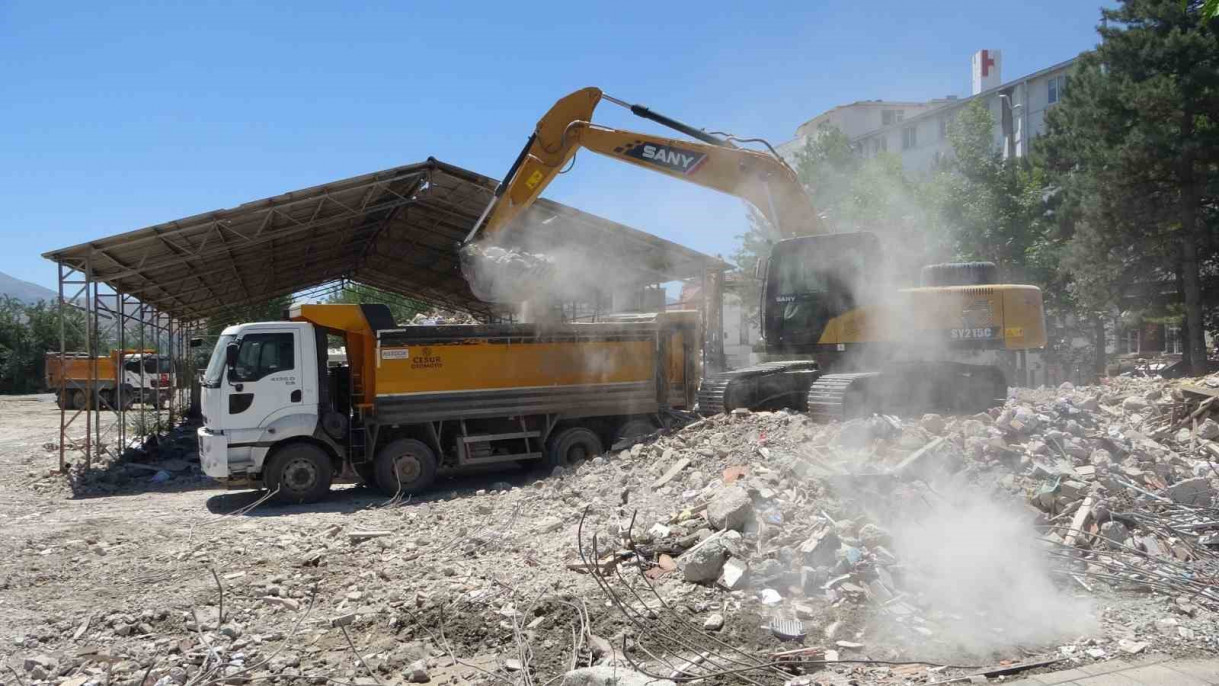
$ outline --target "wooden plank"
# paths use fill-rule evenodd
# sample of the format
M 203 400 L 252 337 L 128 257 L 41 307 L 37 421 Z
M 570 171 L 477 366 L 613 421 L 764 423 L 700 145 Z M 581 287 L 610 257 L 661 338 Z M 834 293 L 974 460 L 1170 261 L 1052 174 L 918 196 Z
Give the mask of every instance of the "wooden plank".
M 1090 496 L 1085 498 L 1073 518 L 1069 529 L 1064 539 L 1064 544 L 1068 546 L 1074 546 L 1079 535 L 1083 530 L 1091 514 L 1094 503 L 1094 498 Z
M 663 486 L 674 478 L 686 467 L 690 464 L 691 460 L 688 458 L 682 458 L 676 462 L 667 472 L 653 483 L 653 488 L 658 488 Z
M 1219 397 L 1219 389 L 1214 389 L 1191 385 L 1181 385 L 1179 387 L 1182 392 L 1210 398 Z

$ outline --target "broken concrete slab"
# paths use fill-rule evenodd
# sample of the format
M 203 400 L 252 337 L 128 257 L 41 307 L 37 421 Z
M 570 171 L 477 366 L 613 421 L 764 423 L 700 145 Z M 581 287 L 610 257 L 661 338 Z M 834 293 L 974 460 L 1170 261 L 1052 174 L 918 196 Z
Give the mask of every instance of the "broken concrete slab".
M 707 509 L 707 516 L 708 520 L 714 528 L 722 530 L 727 529 L 738 531 L 742 531 L 746 524 L 753 518 L 753 506 L 748 492 L 739 486 L 734 485 L 723 489 L 716 494 L 708 504 Z
M 600 665 L 568 671 L 563 677 L 560 686 L 676 686 L 673 681 L 662 679 L 656 679 L 628 669 L 606 665 Z
M 1214 494 L 1208 478 L 1204 477 L 1196 477 L 1180 481 L 1169 486 L 1164 493 L 1176 504 L 1201 507 L 1209 507 L 1212 503 Z

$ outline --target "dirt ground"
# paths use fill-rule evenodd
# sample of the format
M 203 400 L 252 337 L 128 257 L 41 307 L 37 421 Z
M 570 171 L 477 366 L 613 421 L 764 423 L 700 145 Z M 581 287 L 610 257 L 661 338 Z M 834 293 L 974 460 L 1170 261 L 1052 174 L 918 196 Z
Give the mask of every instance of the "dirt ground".
M 649 582 L 627 568 L 601 579 L 578 571 L 596 533 L 602 560 L 628 528 L 666 521 L 691 491 L 648 488 L 673 460 L 661 446 L 598 458 L 562 476 L 541 475 L 523 469 L 444 480 L 428 497 L 395 503 L 364 487 L 340 487 L 322 504 L 286 507 L 259 503 L 257 492 L 226 492 L 198 473 L 189 430 L 163 444 L 162 461 L 150 465 L 110 464 L 73 483 L 55 472 L 59 413 L 49 396 L 0 397 L 0 614 L 0 684 L 106 685 L 333 682 L 346 684 L 455 683 L 550 684 L 572 668 L 598 663 L 627 668 L 665 663 L 661 678 L 681 670 L 684 660 L 714 655 L 726 666 L 749 664 L 752 655 L 826 644 L 836 628 L 843 664 L 745 672 L 753 683 L 781 684 L 804 672 L 809 684 L 926 683 L 971 671 L 910 663 L 910 649 L 852 642 L 875 640 L 860 609 L 811 597 L 804 607 L 808 638 L 795 644 L 777 641 L 755 593 L 686 583 L 674 572 Z M 1172 614 L 1173 598 L 1111 593 L 1098 598 L 1101 632 L 1066 646 L 1020 646 L 977 665 L 1099 654 L 1124 656 L 1117 643 L 1181 631 L 1180 655 L 1209 654 L 1215 650 L 1211 613 Z M 759 445 L 782 446 L 765 435 L 793 419 L 776 412 L 765 429 L 668 439 L 718 458 Z M 722 632 L 702 631 L 716 613 L 725 617 Z M 730 449 L 710 442 L 728 434 L 741 445 Z M 694 470 L 685 485 L 717 482 Z M 851 658 L 891 662 L 850 663 Z
M 155 468 L 117 464 L 98 469 L 72 486 L 56 470 L 59 413 L 50 395 L 0 398 L 0 551 L 0 654 L 17 672 L 37 661 L 20 682 L 137 684 L 207 683 L 235 673 L 246 678 L 290 681 L 310 677 L 371 684 L 370 669 L 382 683 L 404 682 L 421 659 L 432 683 L 504 681 L 524 662 L 539 674 L 560 675 L 573 665 L 594 660 L 593 631 L 620 638 L 622 619 L 606 612 L 587 576 L 564 568 L 563 560 L 576 559 L 574 518 L 542 537 L 517 525 L 520 503 L 509 509 L 486 503 L 510 488 L 539 483 L 537 474 L 522 470 L 445 479 L 429 497 L 396 504 L 368 488 L 339 485 L 325 502 L 306 506 L 260 505 L 258 492 L 224 490 L 199 473 L 191 454 L 181 455 L 190 466 L 165 483 L 154 482 Z M 366 540 L 348 535 L 362 530 L 383 534 Z M 517 540 L 542 539 L 543 546 L 519 547 Z M 567 497 L 559 501 L 572 514 L 576 503 Z M 503 555 L 513 556 L 513 565 L 500 564 Z M 11 675 L 0 669 L 0 685 Z

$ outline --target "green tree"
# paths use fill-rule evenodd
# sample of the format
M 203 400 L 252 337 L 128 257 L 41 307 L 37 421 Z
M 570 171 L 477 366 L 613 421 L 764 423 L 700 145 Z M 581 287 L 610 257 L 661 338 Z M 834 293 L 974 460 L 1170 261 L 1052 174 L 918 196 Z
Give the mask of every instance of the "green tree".
M 1219 199 L 1219 36 L 1215 22 L 1174 0 L 1125 0 L 1115 9 L 1102 9 L 1101 45 L 1080 57 L 1062 103 L 1047 112 L 1047 133 L 1041 142 L 1048 164 L 1064 191 L 1071 195 L 1077 221 L 1070 262 L 1079 293 L 1113 291 L 1135 284 L 1178 284 L 1182 294 L 1187 352 L 1194 375 L 1205 370 L 1203 278 L 1205 265 L 1214 261 L 1214 208 Z
M 44 301 L 29 305 L 8 296 L 0 296 L 0 394 L 24 394 L 44 391 L 45 361 L 46 353 L 60 351 L 60 314 L 55 304 Z M 66 351 L 84 350 L 83 314 L 69 307 L 64 314 L 66 318 L 65 337 Z
M 221 333 L 224 328 L 236 324 L 250 322 L 282 320 L 292 303 L 292 295 L 283 295 L 260 302 L 250 304 L 226 306 L 209 316 L 207 320 L 207 335 L 213 339 Z
M 950 248 L 939 228 L 934 205 L 928 201 L 926 184 L 905 174 L 899 155 L 883 152 L 866 158 L 852 147 L 848 137 L 837 128 L 823 127 L 798 156 L 796 170 L 828 230 L 832 232 L 872 232 L 881 238 L 888 261 L 884 272 L 897 283 L 913 284 L 923 264 L 948 258 Z
M 347 282 L 340 291 L 329 298 L 327 302 L 332 303 L 363 304 L 383 304 L 388 306 L 396 323 L 407 323 L 417 314 L 428 309 L 428 305 L 399 294 L 386 291 L 370 286 L 353 282 Z
M 948 257 L 949 246 L 936 228 L 933 205 L 927 202 L 924 185 L 904 174 L 899 156 L 887 152 L 865 158 L 852 148 L 849 138 L 836 127 L 823 126 L 796 156 L 795 171 L 808 193 L 826 231 L 834 233 L 868 231 L 881 236 L 888 262 L 883 272 L 897 283 L 914 284 L 922 264 Z M 742 243 L 732 259 L 747 276 L 752 276 L 759 257 L 769 255 L 771 247 L 770 234 L 758 212 L 750 211 L 750 230 L 739 238 Z M 742 289 L 742 297 L 751 309 L 756 309 L 758 284 L 746 278 L 747 287 Z
M 966 260 L 981 260 L 995 262 L 1006 281 L 1046 283 L 1051 276 L 1052 263 L 1034 259 L 1036 251 L 1044 244 L 1044 183 L 1042 171 L 1022 159 L 1004 158 L 993 142 L 994 119 L 983 101 L 975 100 L 958 113 L 949 126 L 949 140 L 953 151 L 937 172 L 931 191 L 956 258 Z

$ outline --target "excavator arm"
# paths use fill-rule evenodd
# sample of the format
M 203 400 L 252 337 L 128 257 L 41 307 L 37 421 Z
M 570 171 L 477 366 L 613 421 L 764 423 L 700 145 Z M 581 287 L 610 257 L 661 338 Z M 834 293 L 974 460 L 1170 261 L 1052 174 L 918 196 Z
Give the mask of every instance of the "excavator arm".
M 792 169 L 777 156 L 744 148 L 655 113 L 640 105 L 631 105 L 604 95 L 599 89 L 590 87 L 575 92 L 559 100 L 538 123 L 535 131 L 495 192 L 495 196 L 465 242 L 495 236 L 531 205 L 581 148 L 741 198 L 756 208 L 768 221 L 776 239 L 822 233 L 814 208 Z M 591 123 L 592 113 L 603 98 L 628 108 L 636 114 L 672 128 L 699 140 L 689 141 L 603 127 Z

